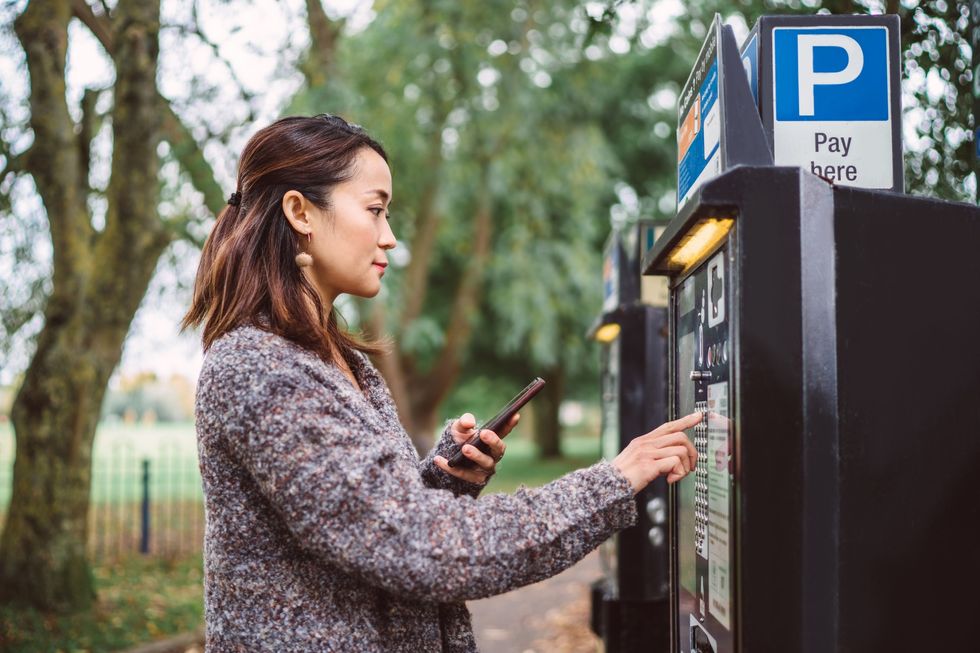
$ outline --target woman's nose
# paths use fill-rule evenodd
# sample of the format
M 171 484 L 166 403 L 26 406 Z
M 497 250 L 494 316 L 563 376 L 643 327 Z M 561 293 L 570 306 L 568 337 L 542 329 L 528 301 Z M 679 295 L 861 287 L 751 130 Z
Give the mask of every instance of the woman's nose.
M 379 239 L 378 244 L 382 249 L 392 249 L 396 247 L 397 241 L 390 226 L 389 222 L 385 219 Z

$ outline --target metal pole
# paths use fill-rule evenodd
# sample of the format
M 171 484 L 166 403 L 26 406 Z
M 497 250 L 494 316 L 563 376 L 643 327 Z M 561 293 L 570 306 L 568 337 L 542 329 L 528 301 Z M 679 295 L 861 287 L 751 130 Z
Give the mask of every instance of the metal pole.
M 142 460 L 142 491 L 141 514 L 141 527 L 140 554 L 149 554 L 150 515 L 149 508 L 149 493 L 150 463 L 149 459 Z

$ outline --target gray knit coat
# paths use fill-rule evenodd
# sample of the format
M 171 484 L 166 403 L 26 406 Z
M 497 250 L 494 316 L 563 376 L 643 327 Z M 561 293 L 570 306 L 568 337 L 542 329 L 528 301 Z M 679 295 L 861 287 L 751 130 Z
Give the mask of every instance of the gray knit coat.
M 353 371 L 364 392 L 355 388 L 339 369 L 282 337 L 248 325 L 216 339 L 205 358 L 197 389 L 196 424 L 206 509 L 205 566 L 206 643 L 209 653 L 232 651 L 395 651 L 411 653 L 476 651 L 469 613 L 463 601 L 491 596 L 552 576 L 573 564 L 616 531 L 636 523 L 636 510 L 629 482 L 607 461 L 576 471 L 540 488 L 478 497 L 481 487 L 454 478 L 433 465 L 435 454 L 446 455 L 454 444 L 448 426 L 431 454 L 421 461 L 400 422 L 385 382 L 366 357 L 359 355 Z

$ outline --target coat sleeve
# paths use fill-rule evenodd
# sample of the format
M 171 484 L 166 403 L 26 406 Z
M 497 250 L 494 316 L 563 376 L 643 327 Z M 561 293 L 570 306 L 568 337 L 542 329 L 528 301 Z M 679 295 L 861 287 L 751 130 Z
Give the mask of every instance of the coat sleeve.
M 449 420 L 446 425 L 437 443 L 425 458 L 420 461 L 419 468 L 423 482 L 429 487 L 439 489 L 448 489 L 455 495 L 463 494 L 476 498 L 488 483 L 475 484 L 451 475 L 447 473 L 435 465 L 434 458 L 439 455 L 449 459 L 454 451 L 455 442 L 452 436 L 451 428 L 454 420 Z
M 221 412 L 228 449 L 247 472 L 304 549 L 372 585 L 400 595 L 438 602 L 462 601 L 490 596 L 552 576 L 578 560 L 615 532 L 636 522 L 636 510 L 629 482 L 606 461 L 569 474 L 541 488 L 518 490 L 514 495 L 494 494 L 479 499 L 425 486 L 417 464 L 401 453 L 390 435 L 336 397 L 329 385 L 290 365 L 251 365 L 238 360 L 211 373 L 224 378 L 210 380 L 210 391 L 222 394 L 209 403 Z

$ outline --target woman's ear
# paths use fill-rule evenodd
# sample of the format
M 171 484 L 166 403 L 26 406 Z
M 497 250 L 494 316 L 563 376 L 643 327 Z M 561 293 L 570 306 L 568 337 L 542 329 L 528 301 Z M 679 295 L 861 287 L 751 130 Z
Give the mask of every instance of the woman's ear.
M 284 195 L 282 201 L 282 210 L 287 220 L 295 231 L 302 235 L 306 235 L 312 232 L 313 227 L 311 220 L 310 203 L 301 193 L 295 190 L 289 190 Z

